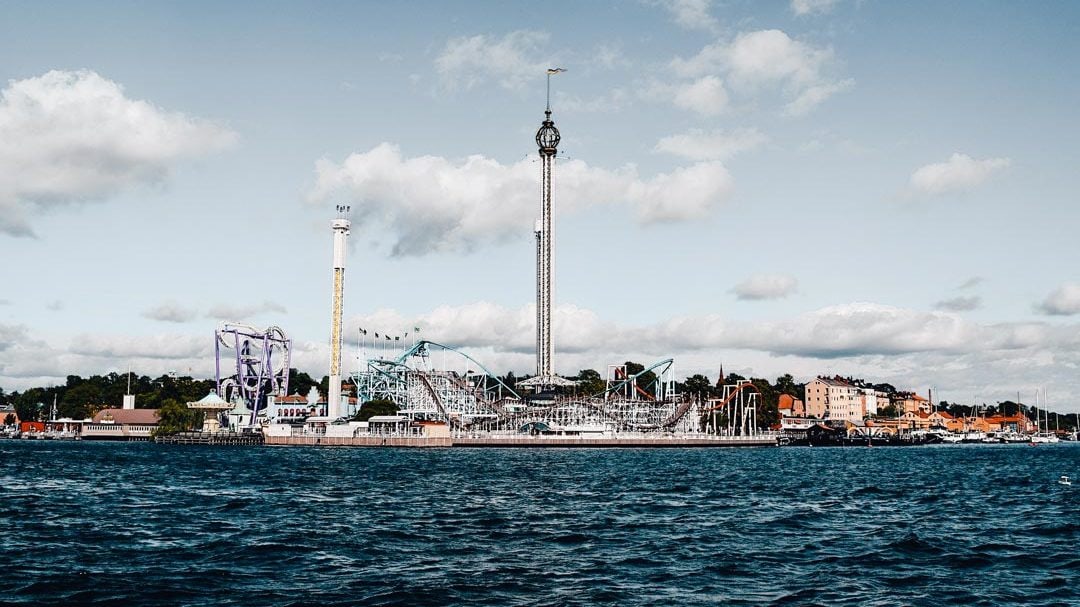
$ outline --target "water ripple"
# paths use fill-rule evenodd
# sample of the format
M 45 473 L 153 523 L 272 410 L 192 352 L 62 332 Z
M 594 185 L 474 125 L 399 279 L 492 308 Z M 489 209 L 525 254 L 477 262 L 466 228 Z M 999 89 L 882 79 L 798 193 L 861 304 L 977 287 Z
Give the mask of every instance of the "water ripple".
M 1080 493 L 1055 482 L 1060 474 L 1078 475 L 1080 445 L 984 448 L 980 447 L 700 450 L 411 450 L 215 448 L 6 440 L 0 446 L 0 551 L 6 570 L 0 581 L 0 605 L 447 605 L 705 605 L 886 605 L 995 604 L 1068 605 L 1080 602 L 1074 581 L 1080 572 Z

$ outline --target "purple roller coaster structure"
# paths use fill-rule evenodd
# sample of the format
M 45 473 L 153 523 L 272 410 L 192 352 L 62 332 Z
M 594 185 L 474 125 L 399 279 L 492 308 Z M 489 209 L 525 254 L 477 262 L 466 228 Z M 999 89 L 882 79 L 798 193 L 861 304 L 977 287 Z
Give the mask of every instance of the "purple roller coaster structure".
M 215 332 L 216 376 L 218 395 L 232 404 L 239 398 L 250 411 L 249 425 L 254 426 L 260 412 L 266 409 L 269 396 L 280 397 L 287 395 L 290 363 L 291 341 L 280 327 L 272 326 L 263 331 L 247 325 L 225 322 Z M 233 375 L 222 376 L 223 368 L 235 367 Z

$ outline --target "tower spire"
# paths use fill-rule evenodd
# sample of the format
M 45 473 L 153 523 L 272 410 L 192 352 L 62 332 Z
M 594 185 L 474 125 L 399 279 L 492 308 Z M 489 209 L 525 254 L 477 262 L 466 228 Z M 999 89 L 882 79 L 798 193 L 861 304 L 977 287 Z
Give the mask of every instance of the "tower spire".
M 552 75 L 564 72 L 564 68 L 548 68 L 547 73 L 547 100 L 544 119 L 535 137 L 542 163 L 541 186 L 541 216 L 536 225 L 535 231 L 537 243 L 537 373 L 534 385 L 539 390 L 566 382 L 560 378 L 555 377 L 553 359 L 552 315 L 554 221 L 553 180 L 557 147 L 561 139 L 559 131 L 551 118 L 550 93 L 550 80 Z

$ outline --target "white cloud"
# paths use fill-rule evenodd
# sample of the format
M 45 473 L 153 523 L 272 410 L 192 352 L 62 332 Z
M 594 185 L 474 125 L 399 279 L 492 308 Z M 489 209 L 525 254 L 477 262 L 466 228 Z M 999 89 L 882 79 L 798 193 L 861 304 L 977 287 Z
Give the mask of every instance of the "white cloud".
M 968 398 L 975 392 L 988 401 L 1013 397 L 1016 390 L 1043 385 L 1053 386 L 1059 403 L 1080 401 L 1080 323 L 1010 323 L 982 325 L 947 312 L 913 310 L 871 303 L 851 303 L 822 308 L 791 317 L 765 321 L 735 321 L 713 314 L 671 318 L 643 326 L 616 324 L 593 311 L 564 303 L 554 310 L 556 363 L 563 374 L 589 367 L 603 371 L 607 364 L 631 360 L 647 363 L 674 355 L 679 377 L 701 372 L 714 374 L 719 362 L 763 378 L 790 372 L 803 379 L 822 373 L 862 376 L 908 388 L 935 386 L 935 394 L 947 399 Z M 86 375 L 126 369 L 129 363 L 136 372 L 155 376 L 173 370 L 203 378 L 213 374 L 213 341 L 209 335 L 163 334 L 144 336 L 122 335 L 82 335 L 59 347 L 31 338 L 24 326 L 0 324 L 0 384 L 7 390 L 61 382 L 67 373 Z M 348 320 L 345 361 L 353 361 L 357 327 L 398 334 L 420 325 L 422 337 L 463 349 L 495 372 L 532 370 L 535 310 L 531 305 L 512 308 L 481 302 L 460 306 L 441 306 L 421 316 L 406 316 L 388 308 Z M 293 365 L 318 377 L 325 373 L 329 346 L 320 342 L 294 342 Z M 437 355 L 431 363 L 442 364 Z
M 746 95 L 753 95 L 768 87 L 779 88 L 789 100 L 783 109 L 786 115 L 803 115 L 835 94 L 851 88 L 855 84 L 853 79 L 836 80 L 829 75 L 836 63 L 832 49 L 816 46 L 793 39 L 783 31 L 774 29 L 739 33 L 731 42 L 720 41 L 705 46 L 695 55 L 689 58 L 676 57 L 669 65 L 675 74 L 683 78 L 722 78 L 728 87 Z
M 14 325 L 0 324 L 0 351 L 8 350 L 20 342 L 26 339 L 27 333 L 27 328 L 22 325 Z
M 696 112 L 705 116 L 712 116 L 720 114 L 726 110 L 728 103 L 728 96 L 721 80 L 714 76 L 706 76 L 692 82 L 678 85 L 673 90 L 673 102 L 678 107 Z
M 352 154 L 339 164 L 326 160 L 316 163 L 317 182 L 308 199 L 316 203 L 331 199 L 350 200 L 358 223 L 378 223 L 387 227 L 396 237 L 391 254 L 401 256 L 450 251 L 469 251 L 482 244 L 502 242 L 531 235 L 531 227 L 539 208 L 537 165 L 528 158 L 508 166 L 478 154 L 459 161 L 433 156 L 404 158 L 397 146 L 385 142 L 368 152 Z M 559 162 L 557 169 L 557 203 L 564 212 L 600 204 L 630 204 L 641 223 L 672 221 L 697 218 L 728 197 L 733 185 L 730 175 L 720 162 L 704 162 L 648 178 L 641 178 L 632 165 L 614 171 L 593 167 L 577 159 Z
M 210 336 L 202 336 L 178 334 L 162 334 L 142 336 L 99 335 L 84 334 L 73 337 L 69 349 L 71 353 L 91 357 L 125 359 L 138 358 L 163 359 L 192 359 L 203 356 L 210 357 L 213 351 L 213 342 Z
M 1064 316 L 1080 314 L 1080 284 L 1072 283 L 1067 283 L 1062 285 L 1046 297 L 1044 301 L 1036 306 L 1042 313 L 1050 315 Z
M 840 81 L 823 83 L 811 86 L 801 91 L 794 100 L 785 105 L 784 113 L 789 116 L 800 116 L 806 114 L 837 93 L 845 91 L 853 87 L 854 83 L 853 78 Z
M 164 322 L 183 323 L 188 322 L 194 319 L 198 316 L 197 310 L 185 307 L 174 301 L 166 301 L 143 312 L 142 315 L 147 318 Z
M 735 286 L 733 290 L 739 300 L 768 300 L 784 298 L 796 292 L 798 285 L 797 281 L 794 277 L 787 275 L 758 274 L 749 278 Z
M 1009 167 L 1011 163 L 1010 158 L 992 158 L 977 160 L 965 154 L 955 153 L 945 162 L 930 164 L 917 169 L 910 177 L 910 188 L 915 193 L 931 195 L 968 191 L 982 184 L 993 175 Z
M 61 205 L 105 198 L 133 185 L 161 183 L 180 159 L 199 155 L 231 144 L 237 136 L 226 129 L 179 113 L 165 111 L 148 102 L 126 98 L 122 86 L 91 71 L 51 71 L 39 77 L 9 82 L 0 96 L 0 232 L 24 236 L 33 234 L 27 215 L 34 210 L 45 210 Z
M 972 311 L 981 307 L 982 299 L 980 296 L 961 296 L 940 301 L 935 304 L 935 309 L 956 312 Z
M 832 10 L 840 0 L 791 0 L 791 9 L 795 14 L 800 16 L 818 13 L 816 14 L 826 13 Z
M 270 301 L 265 301 L 260 304 L 250 305 L 222 304 L 218 304 L 210 308 L 206 315 L 209 318 L 228 321 L 235 321 L 244 320 L 257 315 L 267 313 L 274 313 L 283 314 L 287 313 L 287 309 L 283 306 L 277 303 Z
M 695 129 L 685 133 L 662 138 L 655 146 L 655 150 L 683 157 L 692 160 L 725 160 L 740 153 L 757 148 L 768 140 L 767 136 L 753 128 L 746 128 L 727 132 L 719 130 L 708 132 L 699 129 Z
M 519 89 L 529 82 L 535 82 L 544 75 L 546 69 L 553 66 L 554 56 L 543 51 L 551 36 L 547 32 L 520 30 L 511 32 L 500 38 L 486 35 L 477 35 L 450 39 L 434 63 L 444 86 L 451 89 L 460 88 L 469 89 L 490 79 L 508 89 Z
M 677 25 L 685 29 L 696 30 L 714 31 L 718 29 L 719 23 L 710 13 L 712 0 L 659 0 L 659 4 L 667 10 Z
M 984 282 L 984 278 L 980 276 L 974 276 L 969 278 L 962 283 L 956 288 L 959 290 L 965 290 L 973 288 Z

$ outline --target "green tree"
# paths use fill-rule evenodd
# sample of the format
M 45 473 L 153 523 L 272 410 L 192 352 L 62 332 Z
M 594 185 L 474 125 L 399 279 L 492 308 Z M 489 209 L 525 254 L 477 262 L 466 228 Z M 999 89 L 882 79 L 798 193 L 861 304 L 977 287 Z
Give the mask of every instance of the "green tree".
M 592 369 L 585 369 L 580 371 L 574 379 L 578 382 L 576 388 L 579 394 L 588 395 L 595 395 L 603 392 L 605 388 L 606 384 L 604 380 L 598 372 Z
M 15 414 L 9 413 L 5 416 L 4 425 L 14 425 L 16 420 Z
M 696 374 L 687 378 L 680 388 L 681 393 L 703 398 L 707 398 L 713 395 L 715 389 L 708 377 L 702 374 Z
M 290 368 L 288 381 L 289 391 L 293 394 L 307 395 L 311 388 L 319 386 L 319 382 L 315 381 L 308 373 L 299 371 L 295 368 Z
M 633 376 L 640 373 L 636 381 L 637 388 L 646 394 L 639 392 L 639 396 L 643 396 L 647 394 L 650 396 L 654 395 L 655 385 L 657 378 L 656 374 L 652 371 L 643 372 L 645 368 L 644 365 L 627 360 L 624 364 L 626 368 L 627 376 Z
M 797 384 L 791 374 L 786 374 L 777 378 L 775 383 L 774 388 L 778 394 L 787 394 L 797 398 L 802 398 L 804 388 L 804 384 Z
M 351 421 L 367 421 L 372 417 L 378 415 L 395 415 L 399 411 L 396 405 L 393 401 L 386 399 L 373 399 L 373 400 L 362 403 L 361 407 Z
M 196 420 L 194 412 L 176 400 L 171 398 L 163 401 L 157 412 L 159 425 L 152 433 L 154 437 L 172 434 L 193 429 Z

